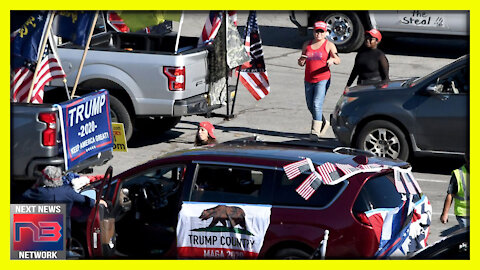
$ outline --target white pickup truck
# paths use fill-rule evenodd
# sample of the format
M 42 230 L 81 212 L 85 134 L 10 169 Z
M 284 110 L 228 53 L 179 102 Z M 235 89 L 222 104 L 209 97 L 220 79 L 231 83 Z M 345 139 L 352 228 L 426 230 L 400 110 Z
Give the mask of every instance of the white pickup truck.
M 124 123 L 127 140 L 132 136 L 133 127 L 142 128 L 148 128 L 149 132 L 162 132 L 173 128 L 180 120 L 182 116 L 206 113 L 209 109 L 207 103 L 207 64 L 208 50 L 204 48 L 197 48 L 198 37 L 180 37 L 178 51 L 175 53 L 176 36 L 173 32 L 165 35 L 113 32 L 104 32 L 93 36 L 79 80 L 79 84 L 76 94 L 81 95 L 100 89 L 107 89 L 110 94 L 110 102 L 112 118 L 112 122 L 120 122 Z M 68 88 L 73 87 L 83 54 L 84 48 L 68 42 L 58 46 L 58 54 L 67 75 Z M 51 85 L 61 87 L 64 83 L 59 80 L 54 80 Z
M 306 34 L 308 28 L 312 26 L 315 21 L 321 20 L 326 22 L 328 26 L 329 38 L 336 46 L 339 52 L 349 52 L 357 50 L 362 44 L 364 39 L 364 31 L 374 28 L 380 30 L 382 34 L 407 35 L 419 35 L 424 36 L 428 35 L 456 36 L 468 36 L 470 32 L 469 28 L 470 16 L 469 11 L 461 10 L 450 11 L 444 10 L 425 11 L 419 10 L 402 10 L 370 11 L 366 10 L 360 11 L 339 11 L 314 10 L 310 11 L 292 11 L 290 15 L 290 19 L 299 29 L 302 34 Z

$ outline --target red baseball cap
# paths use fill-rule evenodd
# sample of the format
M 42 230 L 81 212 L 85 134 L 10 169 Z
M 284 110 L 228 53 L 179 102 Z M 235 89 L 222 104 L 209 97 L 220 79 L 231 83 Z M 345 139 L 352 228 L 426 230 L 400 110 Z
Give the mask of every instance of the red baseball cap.
M 213 132 L 215 128 L 214 127 L 210 122 L 206 121 L 199 123 L 199 127 L 202 127 L 206 129 L 210 137 L 213 137 L 211 138 L 216 139 L 216 137 L 215 137 Z
M 321 29 L 325 31 L 326 33 L 327 29 L 327 24 L 323 21 L 319 21 L 315 22 L 314 26 L 314 30 Z
M 376 29 L 372 29 L 370 30 L 365 32 L 365 33 L 370 35 L 378 40 L 378 42 L 380 42 L 382 38 L 381 32 Z

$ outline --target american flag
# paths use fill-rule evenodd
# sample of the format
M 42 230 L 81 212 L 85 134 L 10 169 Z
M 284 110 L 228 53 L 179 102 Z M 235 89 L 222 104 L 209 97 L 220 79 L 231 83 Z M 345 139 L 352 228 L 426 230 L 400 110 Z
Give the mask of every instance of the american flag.
M 331 163 L 327 162 L 319 166 L 317 166 L 317 170 L 319 173 L 322 179 L 322 182 L 325 184 L 329 184 L 336 180 L 340 178 L 340 176 L 335 165 Z
M 66 76 L 59 62 L 50 50 L 48 43 L 44 51 L 32 92 L 30 103 L 43 103 L 44 90 L 44 86 L 53 79 L 62 78 Z M 36 63 L 28 61 L 25 61 L 24 65 L 14 70 L 14 74 L 11 83 L 12 98 L 13 102 L 22 102 L 27 103 L 28 95 L 32 82 L 36 65 Z
M 359 169 L 357 168 L 356 168 L 349 164 L 344 164 L 336 163 L 335 166 L 345 175 L 349 174 L 357 170 Z
M 242 83 L 257 101 L 263 98 L 270 93 L 269 81 L 263 56 L 262 43 L 256 17 L 256 11 L 250 11 L 246 27 L 245 42 L 245 48 L 251 59 L 249 63 L 240 69 L 240 80 Z
M 321 180 L 318 178 L 318 174 L 316 172 L 312 172 L 296 190 L 297 193 L 306 200 L 308 200 L 318 188 L 321 184 Z
M 202 46 L 212 41 L 216 36 L 221 25 L 223 17 L 223 13 L 220 11 L 210 11 L 209 15 L 207 19 L 203 28 L 202 33 L 200 37 L 198 42 L 198 46 Z
M 284 166 L 283 168 L 287 176 L 290 180 L 296 177 L 302 173 L 310 169 L 311 169 L 311 164 L 312 164 L 309 158 L 307 158 L 300 161 L 295 162 Z

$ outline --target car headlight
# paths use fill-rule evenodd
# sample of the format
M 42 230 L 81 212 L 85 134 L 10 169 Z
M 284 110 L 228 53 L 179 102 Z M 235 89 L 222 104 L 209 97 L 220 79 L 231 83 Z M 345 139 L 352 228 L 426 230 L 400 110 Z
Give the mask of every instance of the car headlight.
M 337 103 L 337 107 L 340 108 L 341 108 L 347 104 L 352 102 L 358 99 L 358 97 L 351 97 L 342 95 L 338 101 Z

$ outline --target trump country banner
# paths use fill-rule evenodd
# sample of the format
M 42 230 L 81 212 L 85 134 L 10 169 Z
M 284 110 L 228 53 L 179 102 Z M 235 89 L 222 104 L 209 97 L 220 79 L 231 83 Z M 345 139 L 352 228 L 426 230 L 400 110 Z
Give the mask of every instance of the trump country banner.
M 107 150 L 112 150 L 113 146 L 113 141 L 112 126 L 110 116 L 109 96 L 107 90 L 101 90 L 67 102 L 55 105 L 59 110 L 60 120 L 62 129 L 63 143 L 63 147 L 65 158 L 65 166 L 67 170 L 90 157 Z
M 179 218 L 177 228 L 177 250 L 179 258 L 205 258 L 228 259 L 256 259 L 262 247 L 265 235 L 270 223 L 271 205 L 261 205 L 231 204 L 227 205 L 215 203 L 205 203 L 183 202 L 182 208 L 179 214 Z

